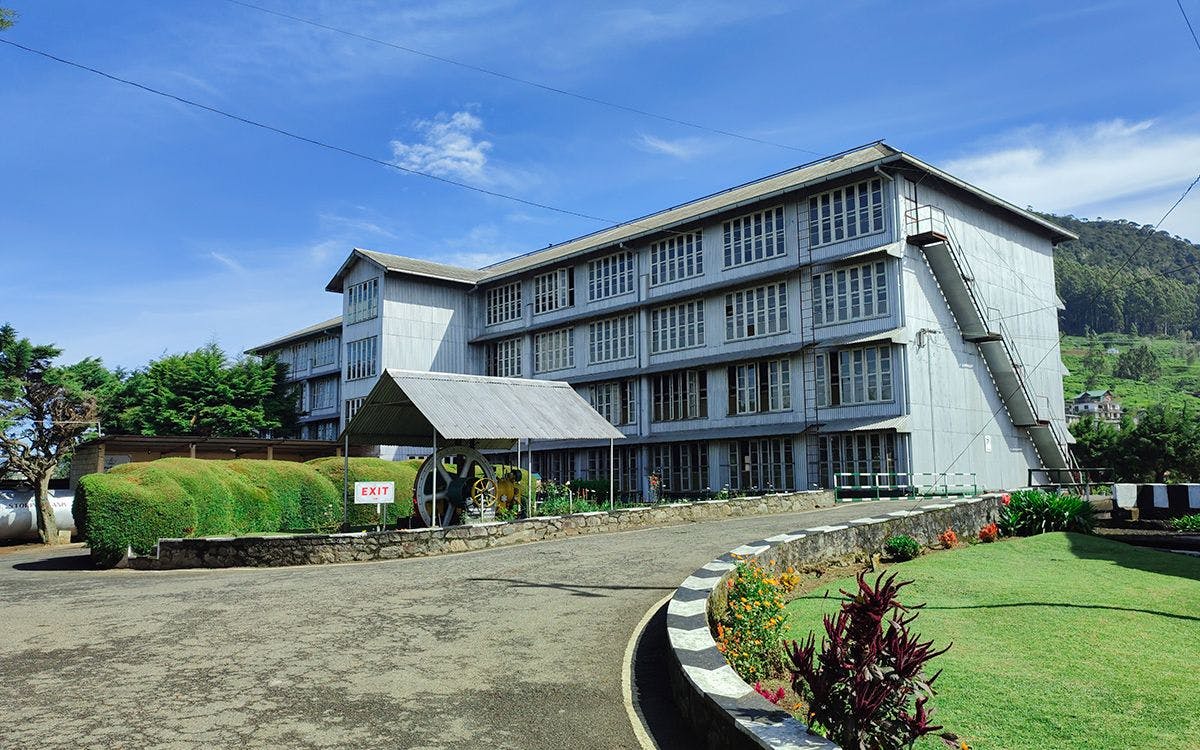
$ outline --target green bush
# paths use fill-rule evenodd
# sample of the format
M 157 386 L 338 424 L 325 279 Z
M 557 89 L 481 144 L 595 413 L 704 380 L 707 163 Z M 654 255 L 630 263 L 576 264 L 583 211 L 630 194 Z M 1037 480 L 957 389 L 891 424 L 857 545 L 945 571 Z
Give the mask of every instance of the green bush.
M 311 531 L 326 533 L 337 530 L 343 522 L 342 497 L 340 485 L 336 487 L 312 466 L 291 462 L 242 459 L 224 462 L 227 468 L 264 492 L 272 515 L 264 518 L 254 530 Z
M 1081 533 L 1091 533 L 1095 520 L 1095 508 L 1087 501 L 1075 495 L 1057 494 L 1038 489 L 1012 491 L 1009 503 L 1001 508 L 1000 526 L 1006 536 L 1030 536 L 1047 532 L 1062 531 Z
M 96 564 L 107 567 L 119 561 L 128 547 L 141 554 L 151 552 L 160 538 L 186 536 L 185 530 L 195 527 L 196 510 L 180 484 L 160 472 L 142 476 L 126 476 L 116 473 L 87 475 L 81 479 L 74 498 L 73 511 L 79 533 L 89 544 L 93 560 Z
M 397 462 L 378 458 L 364 458 L 350 458 L 350 484 L 357 482 L 391 481 L 395 483 L 395 500 L 384 509 L 384 523 L 390 524 L 411 517 L 414 511 L 412 499 L 416 476 L 423 460 L 417 459 Z M 306 464 L 328 479 L 336 490 L 340 508 L 342 496 L 345 459 L 337 457 L 313 459 Z M 380 523 L 375 505 L 350 505 L 350 525 L 355 526 L 374 525 Z
M 890 558 L 900 561 L 906 561 L 915 558 L 920 553 L 920 545 L 913 537 L 906 535 L 894 535 L 887 538 L 884 543 L 884 550 Z
M 1190 532 L 1200 532 L 1200 514 L 1190 515 L 1171 519 L 1170 524 L 1172 528 L 1177 531 Z

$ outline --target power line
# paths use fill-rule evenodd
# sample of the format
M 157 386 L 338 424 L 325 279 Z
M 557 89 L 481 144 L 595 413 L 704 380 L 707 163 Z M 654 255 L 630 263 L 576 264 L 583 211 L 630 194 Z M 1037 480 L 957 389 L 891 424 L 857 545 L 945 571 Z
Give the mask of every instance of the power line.
M 984 424 L 969 440 L 964 443 L 964 447 L 937 477 L 934 484 L 944 478 L 954 466 L 994 421 L 999 412 L 1006 408 L 1006 402 L 1018 393 L 1024 386 L 1024 378 L 1028 375 L 1033 375 L 1058 347 L 1050 346 L 1034 366 L 1021 375 L 1021 381 L 1016 388 L 1006 397 L 1002 395 L 1000 406 L 992 412 L 989 418 Z M 1130 260 L 1143 248 L 1159 227 L 1181 203 L 1200 180 L 1200 174 L 1196 179 L 1186 188 L 1180 197 L 1154 226 L 1150 233 L 1145 237 L 1125 259 Z M 1119 267 L 1109 278 L 1106 285 L 1111 283 L 1121 269 Z M 1059 347 L 1066 334 L 1059 334 L 1058 341 Z
M 720 129 L 569 90 L 488 68 L 326 24 L 315 20 L 275 10 L 241 0 L 226 0 L 228 3 L 257 11 L 356 39 L 388 47 L 408 53 L 562 96 L 702 131 L 763 145 L 821 156 L 821 153 L 804 148 L 772 141 L 732 131 Z
M 102 77 L 165 98 L 298 141 L 360 159 L 374 164 L 479 193 L 566 215 L 616 226 L 623 224 L 614 220 L 559 207 L 480 187 L 420 170 L 409 168 L 356 151 L 309 137 L 236 114 L 134 81 L 111 74 L 101 70 L 5 39 L 0 39 L 1 43 Z
M 1194 28 L 1193 27 L 1181 0 L 1177 0 L 1177 4 L 1184 19 L 1188 29 L 1199 51 L 1200 49 L 1200 41 Z

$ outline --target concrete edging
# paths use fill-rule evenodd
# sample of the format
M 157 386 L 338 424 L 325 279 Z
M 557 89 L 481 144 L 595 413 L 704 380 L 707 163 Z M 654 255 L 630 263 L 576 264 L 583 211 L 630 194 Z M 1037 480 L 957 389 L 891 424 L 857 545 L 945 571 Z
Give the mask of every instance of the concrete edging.
M 797 512 L 832 506 L 834 502 L 830 491 L 803 491 L 732 499 L 666 504 L 557 516 L 542 516 L 510 522 L 495 522 L 450 527 L 324 535 L 318 534 L 160 539 L 153 555 L 129 555 L 122 563 L 130 568 L 159 570 L 187 568 L 268 567 L 396 559 L 436 555 L 576 536 L 732 518 Z
M 910 535 L 923 545 L 932 544 L 948 526 L 972 530 L 999 519 L 1001 494 L 923 504 L 912 510 L 902 510 L 852 520 L 845 523 L 803 529 L 744 544 L 700 567 L 677 588 L 668 605 L 666 625 L 670 648 L 669 665 L 671 688 L 677 706 L 709 748 L 770 748 L 774 750 L 839 750 L 837 745 L 808 731 L 808 727 L 762 697 L 734 671 L 717 648 L 710 629 L 709 616 L 710 600 L 735 568 L 734 555 L 762 559 L 769 555 L 775 569 L 818 563 L 857 553 L 879 551 L 886 537 L 900 533 Z

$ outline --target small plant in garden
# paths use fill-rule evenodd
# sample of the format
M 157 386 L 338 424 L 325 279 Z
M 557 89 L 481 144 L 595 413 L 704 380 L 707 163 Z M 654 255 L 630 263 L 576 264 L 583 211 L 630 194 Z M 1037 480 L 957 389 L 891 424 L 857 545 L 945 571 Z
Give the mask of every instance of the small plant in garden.
M 948 527 L 945 531 L 938 535 L 938 542 L 943 545 L 946 549 L 950 549 L 958 545 L 958 538 L 957 534 L 952 528 Z
M 1200 513 L 1186 516 L 1175 518 L 1170 521 L 1171 528 L 1177 531 L 1190 532 L 1200 532 Z
M 981 527 L 978 534 L 979 541 L 986 543 L 991 543 L 996 541 L 999 535 L 999 528 L 997 524 L 993 522 Z
M 735 570 L 727 580 L 727 605 L 722 621 L 717 624 L 717 647 L 725 656 L 731 666 L 746 680 L 760 680 L 781 673 L 783 652 L 782 634 L 786 618 L 784 609 L 785 598 L 799 582 L 799 575 L 791 568 L 773 576 L 755 559 L 739 559 Z
M 809 727 L 816 727 L 829 739 L 843 747 L 876 750 L 900 750 L 911 747 L 918 738 L 943 729 L 930 723 L 931 711 L 925 707 L 933 692 L 932 686 L 939 673 L 926 677 L 925 666 L 950 647 L 938 650 L 909 630 L 919 608 L 901 605 L 897 593 L 910 582 L 896 582 L 896 573 L 879 575 L 872 585 L 860 572 L 857 593 L 840 592 L 847 597 L 836 617 L 828 614 L 824 619 L 825 634 L 819 654 L 813 632 L 804 644 L 793 642 L 789 651 L 793 690 L 809 699 Z
M 770 702 L 777 705 L 782 701 L 785 696 L 785 690 L 782 686 L 773 691 L 763 686 L 761 682 L 756 681 L 753 686 L 756 692 Z
M 913 537 L 906 535 L 894 535 L 886 539 L 884 543 L 884 549 L 888 556 L 894 560 L 901 561 L 906 561 L 914 558 L 920 553 L 920 545 Z
M 1038 489 L 1012 491 L 1009 503 L 1001 507 L 1000 527 L 1004 534 L 1010 536 L 1030 536 L 1047 532 L 1060 531 L 1091 533 L 1094 525 L 1096 511 L 1089 501 L 1075 495 L 1057 494 Z

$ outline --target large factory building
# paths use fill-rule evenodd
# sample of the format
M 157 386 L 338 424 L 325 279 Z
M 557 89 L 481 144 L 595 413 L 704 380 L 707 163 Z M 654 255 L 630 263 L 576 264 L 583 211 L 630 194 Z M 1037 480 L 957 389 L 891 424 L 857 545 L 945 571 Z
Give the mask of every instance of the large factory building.
M 660 470 L 668 493 L 698 494 L 708 490 L 832 486 L 838 474 L 878 475 L 878 484 L 925 484 L 970 475 L 983 488 L 1027 485 L 1030 470 L 1066 468 L 1070 462 L 1062 392 L 1053 247 L 1075 237 L 1061 228 L 880 142 L 815 162 L 478 270 L 360 249 L 353 250 L 325 288 L 343 297 L 343 315 L 251 350 L 280 353 L 304 388 L 302 437 L 334 438 L 386 368 L 565 380 L 629 438 L 616 448 L 612 470 L 623 493 L 645 493 L 649 473 Z M 610 474 L 608 446 L 534 444 L 533 469 L 551 479 L 606 478 Z

